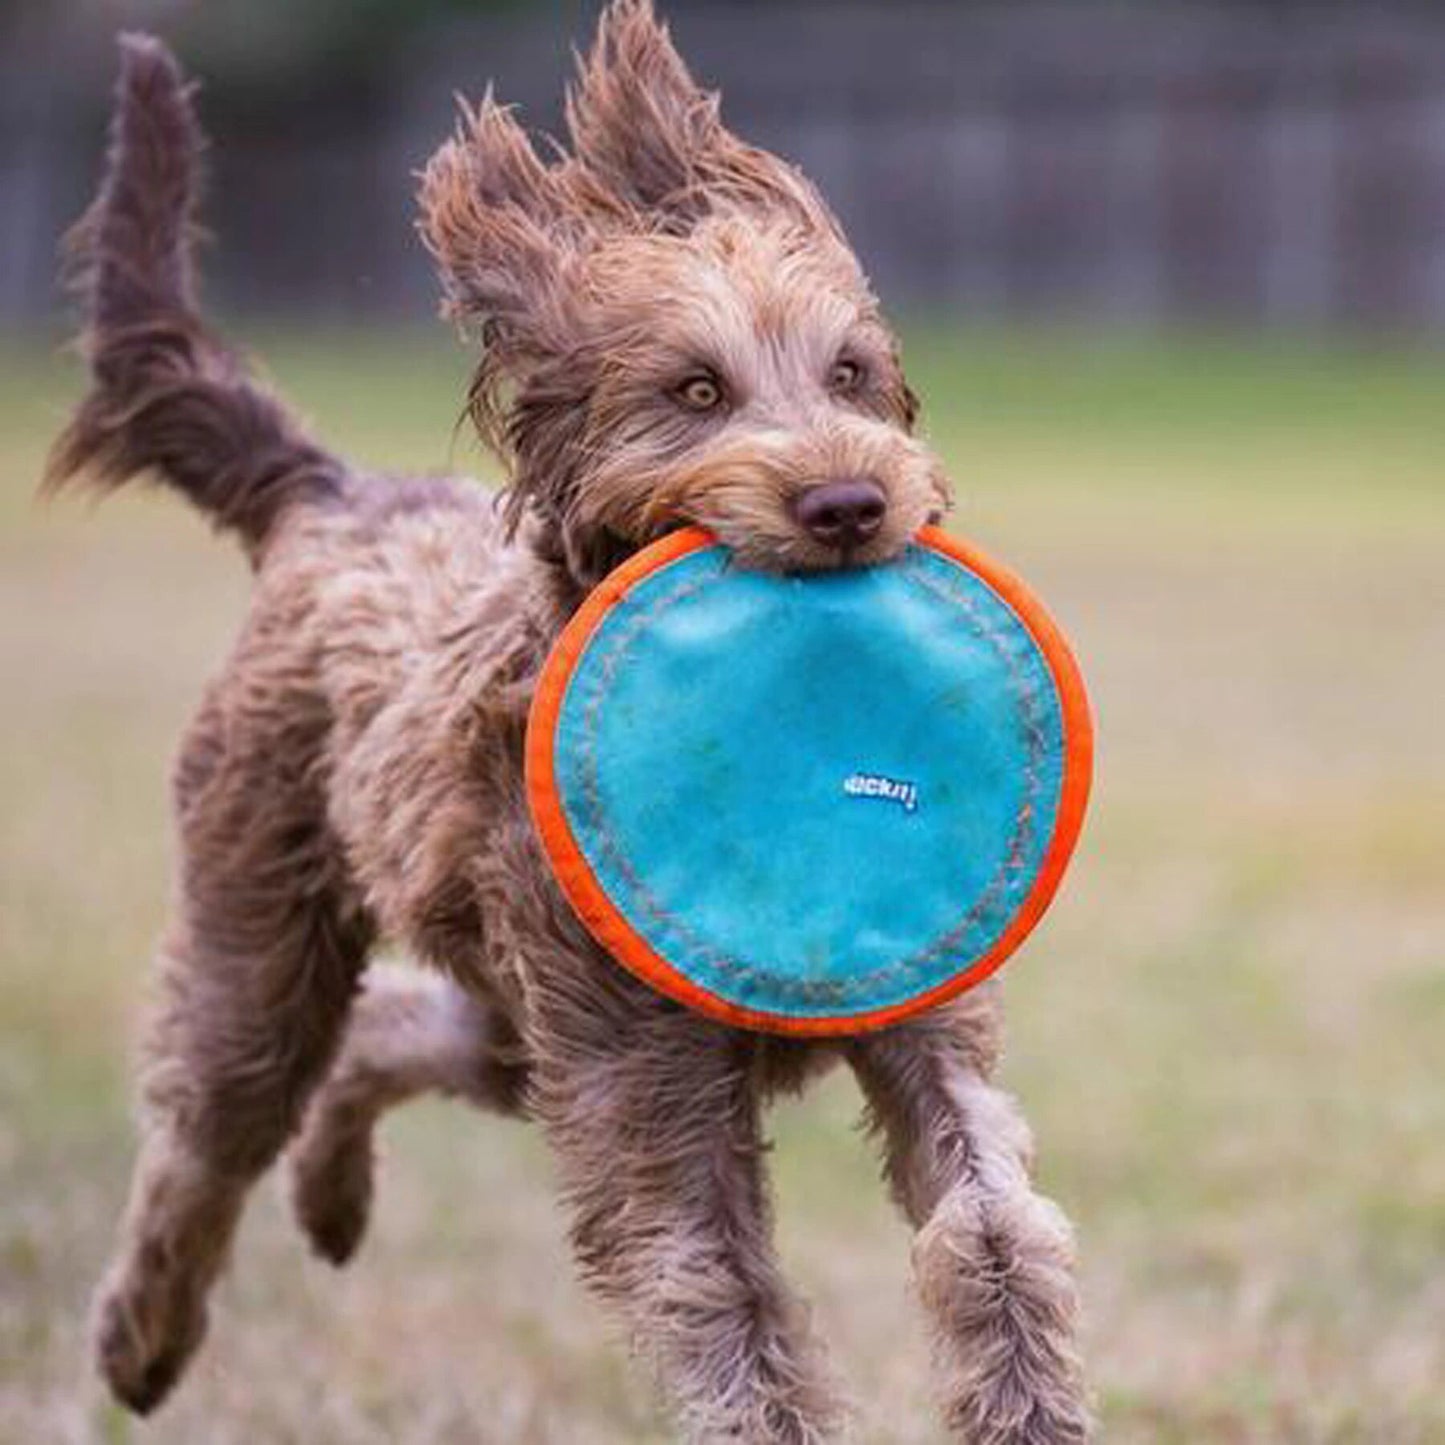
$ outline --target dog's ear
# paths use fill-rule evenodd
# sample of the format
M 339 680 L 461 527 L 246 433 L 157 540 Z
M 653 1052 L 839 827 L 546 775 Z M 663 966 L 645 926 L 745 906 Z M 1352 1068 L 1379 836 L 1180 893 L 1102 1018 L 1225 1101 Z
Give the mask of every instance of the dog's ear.
M 478 336 L 484 349 L 479 385 L 485 390 L 519 378 L 529 365 L 564 346 L 567 333 L 567 272 L 581 245 L 577 214 L 570 208 L 557 170 L 544 165 L 513 115 L 488 93 L 476 110 L 464 106 L 457 134 L 441 146 L 423 171 L 420 189 L 420 231 L 438 263 L 446 313 Z M 486 399 L 474 388 L 474 402 Z
M 718 94 L 698 87 L 648 0 L 614 0 L 602 14 L 591 52 L 579 61 L 579 76 L 567 99 L 567 122 L 577 160 L 596 182 L 628 206 L 684 228 L 723 205 L 791 211 L 799 222 L 838 236 L 838 224 L 812 185 L 786 161 L 740 141 L 720 121 Z

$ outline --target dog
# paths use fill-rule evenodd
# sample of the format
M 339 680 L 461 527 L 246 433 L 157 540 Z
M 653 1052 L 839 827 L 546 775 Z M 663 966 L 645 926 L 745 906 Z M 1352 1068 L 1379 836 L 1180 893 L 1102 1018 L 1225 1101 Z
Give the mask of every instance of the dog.
M 524 805 L 523 737 L 535 677 L 561 627 L 598 579 L 637 548 L 686 523 L 705 525 L 749 568 L 796 571 L 883 563 L 949 504 L 943 468 L 921 440 L 897 345 L 833 214 L 797 169 L 731 135 L 645 0 L 613 0 L 567 100 L 568 148 L 545 160 L 490 92 L 432 157 L 420 181 L 421 232 L 438 265 L 445 308 L 480 348 L 467 409 L 507 473 L 500 503 L 466 482 L 368 475 L 321 448 L 198 317 L 190 262 L 201 142 L 189 87 L 159 41 L 126 36 L 105 179 L 72 244 L 92 386 L 54 449 L 47 482 L 112 488 L 145 473 L 182 495 L 245 548 L 255 574 L 250 614 L 183 738 L 172 784 L 180 861 L 143 1069 L 143 1138 L 118 1246 L 96 1300 L 95 1351 L 111 1391 L 138 1414 L 162 1402 L 195 1352 L 249 1187 L 291 1145 L 298 1215 L 319 1253 L 340 1263 L 360 1240 L 371 1190 L 371 1133 L 383 1109 L 436 1089 L 538 1123 L 554 1150 L 579 1271 L 652 1367 L 690 1441 L 798 1445 L 834 1439 L 846 1420 L 838 1387 L 772 1252 L 762 1108 L 839 1062 L 855 1071 L 894 1197 L 914 1227 L 917 1288 L 936 1342 L 945 1428 L 974 1445 L 1059 1445 L 1089 1437 L 1068 1224 L 1030 1185 L 1030 1137 L 1013 1103 L 990 1082 L 999 1052 L 999 1000 L 991 984 L 894 1028 L 820 1043 L 756 1035 L 708 1020 L 653 992 L 608 958 L 571 913 L 545 866 Z M 365 971 L 379 938 L 390 939 L 424 968 Z

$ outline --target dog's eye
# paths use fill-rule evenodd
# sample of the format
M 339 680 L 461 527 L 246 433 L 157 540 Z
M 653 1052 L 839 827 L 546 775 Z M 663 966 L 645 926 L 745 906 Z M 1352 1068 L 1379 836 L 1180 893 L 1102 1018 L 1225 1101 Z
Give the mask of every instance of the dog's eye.
M 863 366 L 857 361 L 850 358 L 839 358 L 833 365 L 829 372 L 828 383 L 829 390 L 836 394 L 846 394 L 857 390 L 862 383 L 864 376 Z
M 720 406 L 724 399 L 722 386 L 716 377 L 708 373 L 698 373 L 683 380 L 676 388 L 674 393 L 678 401 L 690 410 L 701 412 L 711 411 Z

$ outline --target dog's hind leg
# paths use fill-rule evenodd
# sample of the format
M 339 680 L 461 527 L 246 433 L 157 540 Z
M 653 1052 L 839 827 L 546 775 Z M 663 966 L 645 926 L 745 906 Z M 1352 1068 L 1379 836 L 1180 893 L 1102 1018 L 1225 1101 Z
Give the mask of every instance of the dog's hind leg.
M 279 1153 L 296 1122 L 308 1090 L 331 1054 L 362 953 L 356 933 L 323 905 L 313 902 L 293 922 L 292 938 L 262 954 L 242 952 L 201 928 L 184 928 L 165 956 L 166 998 L 150 1039 L 143 1140 L 118 1250 L 99 1294 L 95 1341 L 102 1371 L 117 1397 L 136 1413 L 147 1413 L 166 1395 L 200 1342 L 205 1326 L 207 1293 L 224 1264 L 247 1189 Z
M 848 1054 L 869 1103 L 870 1122 L 883 1140 L 892 1192 L 918 1231 L 913 1253 L 919 1291 L 930 1320 L 944 1381 L 946 1417 L 954 1437 L 973 1445 L 1078 1445 L 1090 1437 L 1090 1422 L 1075 1338 L 1077 1307 L 1070 1228 L 1056 1206 L 1033 1191 L 1029 1178 L 1031 1139 L 1013 1101 L 989 1083 L 997 1054 L 997 998 L 987 986 L 934 1013 L 853 1043 Z
M 532 1105 L 556 1152 L 572 1219 L 572 1239 L 583 1277 L 626 1323 L 637 1351 L 653 1366 L 680 1413 L 686 1439 L 706 1445 L 816 1445 L 834 1437 L 842 1412 L 802 1309 L 789 1292 L 772 1249 L 756 1039 L 697 1018 L 651 994 L 605 959 L 584 955 L 556 963 L 540 980 L 534 997 Z
M 142 1146 L 116 1256 L 99 1292 L 95 1341 L 101 1369 L 118 1399 L 138 1413 L 154 1408 L 173 1385 L 204 1334 L 206 1294 L 225 1261 L 247 1188 L 280 1152 L 334 1052 L 371 936 L 370 922 L 349 895 L 317 792 L 305 783 L 316 745 L 302 707 L 277 704 L 270 719 L 276 727 L 244 750 L 222 751 L 221 738 L 235 740 L 244 716 L 203 715 L 182 755 L 177 788 L 183 850 L 178 916 L 163 954 L 162 994 L 147 1039 Z M 264 693 L 254 677 L 255 692 L 241 691 L 249 706 Z
M 374 1133 L 382 1114 L 421 1093 L 436 1093 L 459 1098 L 486 1110 L 511 1115 L 521 1114 L 527 1071 L 519 1039 L 500 1010 L 439 975 L 412 968 L 372 967 L 354 1004 L 337 1060 L 311 1103 L 302 1132 L 290 1152 L 294 1207 L 299 1221 L 319 1255 L 339 1265 L 351 1257 L 365 1230 L 372 1196 Z

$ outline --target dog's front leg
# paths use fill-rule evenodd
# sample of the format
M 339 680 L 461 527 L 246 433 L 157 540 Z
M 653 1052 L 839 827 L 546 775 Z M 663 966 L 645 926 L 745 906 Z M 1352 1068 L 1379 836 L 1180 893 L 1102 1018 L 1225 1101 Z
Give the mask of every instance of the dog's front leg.
M 596 958 L 566 961 L 566 973 L 540 992 L 530 1051 L 534 1060 L 532 1103 L 557 1153 L 572 1218 L 572 1239 L 585 1280 L 622 1316 L 639 1351 L 656 1369 L 692 1442 L 744 1442 L 748 1445 L 812 1445 L 835 1437 L 841 1414 L 818 1348 L 809 1337 L 803 1311 L 790 1295 L 773 1254 L 753 1040 L 667 1004 Z M 577 973 L 585 966 L 591 978 L 583 987 Z
M 1033 1191 L 1029 1180 L 1030 1138 L 1013 1101 L 989 1083 L 997 1052 L 997 995 L 989 986 L 932 1014 L 857 1042 L 849 1053 L 886 1152 L 887 1172 L 897 1200 L 918 1230 L 913 1254 L 919 1290 L 930 1321 L 944 1378 L 946 1418 L 953 1434 L 970 1445 L 1077 1445 L 1090 1437 L 1090 1425 L 1075 1337 L 1077 1306 L 1070 1228 L 1056 1206 Z

